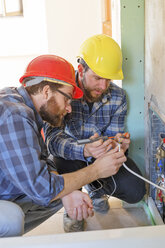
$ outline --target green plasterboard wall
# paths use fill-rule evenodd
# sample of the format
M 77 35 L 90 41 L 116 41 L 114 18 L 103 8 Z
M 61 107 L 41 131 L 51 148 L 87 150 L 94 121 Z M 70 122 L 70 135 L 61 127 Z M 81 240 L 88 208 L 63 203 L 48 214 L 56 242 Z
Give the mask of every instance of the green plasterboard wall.
M 144 175 L 145 170 L 144 147 L 144 0 L 121 0 L 121 45 L 123 56 L 123 65 L 124 79 L 122 85 L 126 92 L 127 96 L 128 107 L 128 111 L 126 123 L 126 129 L 131 135 L 131 143 L 129 151 L 129 156 L 135 161 Z

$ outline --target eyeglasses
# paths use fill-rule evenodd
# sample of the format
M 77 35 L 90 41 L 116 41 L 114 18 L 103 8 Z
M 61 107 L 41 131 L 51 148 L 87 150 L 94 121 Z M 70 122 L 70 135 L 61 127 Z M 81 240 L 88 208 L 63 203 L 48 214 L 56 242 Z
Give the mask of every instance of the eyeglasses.
M 72 98 L 72 97 L 62 91 L 58 89 L 55 90 L 57 91 L 64 96 L 65 96 L 66 100 L 66 102 L 69 106 L 71 104 L 73 99 Z

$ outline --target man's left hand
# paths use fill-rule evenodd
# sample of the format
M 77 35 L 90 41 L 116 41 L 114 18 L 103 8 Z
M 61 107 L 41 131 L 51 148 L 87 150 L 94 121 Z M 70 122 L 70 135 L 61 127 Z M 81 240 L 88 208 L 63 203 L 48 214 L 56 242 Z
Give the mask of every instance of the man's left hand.
M 130 134 L 128 132 L 123 134 L 121 133 L 117 133 L 114 139 L 115 141 L 121 144 L 121 147 L 124 151 L 125 153 L 126 151 L 129 147 L 130 143 Z
M 83 219 L 87 219 L 89 216 L 92 217 L 94 213 L 93 210 L 92 200 L 90 198 L 87 194 L 78 190 L 77 190 L 67 195 L 62 198 L 62 202 L 67 213 L 71 219 L 75 219 L 80 221 Z

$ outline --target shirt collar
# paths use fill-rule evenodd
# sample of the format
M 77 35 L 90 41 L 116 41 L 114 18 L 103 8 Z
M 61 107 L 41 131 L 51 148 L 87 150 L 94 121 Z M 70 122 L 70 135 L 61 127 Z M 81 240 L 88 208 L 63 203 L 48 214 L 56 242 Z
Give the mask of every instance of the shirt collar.
M 29 95 L 26 90 L 23 86 L 19 86 L 21 87 L 17 88 L 17 90 L 22 97 L 23 97 L 25 103 L 29 108 L 33 109 L 36 119 L 37 123 L 37 125 L 39 128 L 40 131 L 43 125 L 43 121 L 41 117 L 36 110 L 32 101 Z
M 107 94 L 103 96 L 105 97 L 102 98 L 102 103 L 107 103 L 105 102 L 110 101 L 111 96 L 111 92 L 109 91 L 111 91 L 109 86 L 109 90 Z

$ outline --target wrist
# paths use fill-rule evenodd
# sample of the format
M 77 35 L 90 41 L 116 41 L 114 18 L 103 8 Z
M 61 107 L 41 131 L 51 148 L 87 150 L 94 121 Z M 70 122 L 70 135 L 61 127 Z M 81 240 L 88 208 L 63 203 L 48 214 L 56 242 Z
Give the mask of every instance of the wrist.
M 96 165 L 96 162 L 92 162 L 94 163 L 90 164 L 88 168 L 90 169 L 90 173 L 93 177 L 93 180 L 91 181 L 94 181 L 100 178 L 99 174 L 99 170 Z
M 86 148 L 86 144 L 84 147 L 84 152 L 83 150 L 84 156 L 85 158 L 90 157 L 90 155 L 87 149 Z

